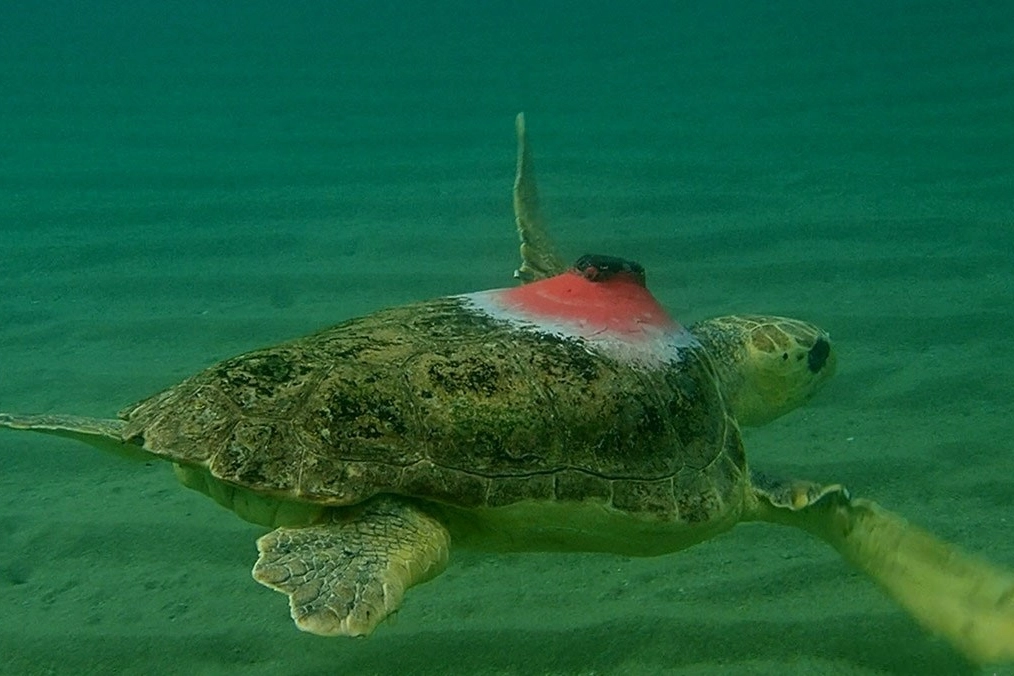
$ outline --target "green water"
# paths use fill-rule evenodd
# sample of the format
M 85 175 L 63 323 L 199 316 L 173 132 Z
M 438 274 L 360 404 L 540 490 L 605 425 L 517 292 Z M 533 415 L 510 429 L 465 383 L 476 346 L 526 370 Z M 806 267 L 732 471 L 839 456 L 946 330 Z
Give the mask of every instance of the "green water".
M 945 2 L 757 3 L 708 3 L 336 3 L 52 3 L 0 8 L 0 409 L 106 415 L 217 360 L 394 303 L 509 284 L 517 262 L 510 201 L 516 111 L 526 110 L 546 216 L 568 257 L 595 250 L 641 261 L 655 295 L 684 322 L 737 311 L 803 316 L 829 329 L 839 351 L 839 375 L 808 407 L 746 436 L 751 462 L 771 472 L 844 483 L 962 545 L 1014 566 L 1014 421 L 1014 226 L 1014 4 Z M 4 434 L 0 441 L 0 671 L 7 673 L 514 674 L 950 674 L 974 671 L 815 541 L 773 527 L 749 526 L 679 555 L 641 560 L 591 555 L 490 557 L 463 552 L 440 579 L 412 591 L 396 621 L 365 642 L 315 638 L 294 630 L 283 598 L 248 579 L 259 531 L 175 483 L 166 466 L 125 463 L 64 441 Z

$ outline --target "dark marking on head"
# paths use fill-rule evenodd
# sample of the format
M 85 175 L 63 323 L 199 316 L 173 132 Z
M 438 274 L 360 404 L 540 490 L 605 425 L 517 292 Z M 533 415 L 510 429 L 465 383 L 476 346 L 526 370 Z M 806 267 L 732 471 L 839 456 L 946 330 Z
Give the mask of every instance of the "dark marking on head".
M 808 367 L 811 372 L 818 374 L 825 365 L 830 354 L 830 343 L 822 337 L 817 339 L 814 345 L 808 352 Z

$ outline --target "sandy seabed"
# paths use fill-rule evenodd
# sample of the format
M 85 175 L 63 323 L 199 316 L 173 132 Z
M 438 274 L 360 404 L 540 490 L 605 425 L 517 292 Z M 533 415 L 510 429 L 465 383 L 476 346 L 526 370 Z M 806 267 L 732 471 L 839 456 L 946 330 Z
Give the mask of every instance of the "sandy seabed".
M 727 4 L 737 21 L 685 16 L 675 37 L 598 12 L 581 27 L 562 10 L 526 35 L 523 22 L 423 16 L 419 30 L 378 31 L 398 14 L 357 18 L 382 38 L 359 37 L 358 48 L 326 46 L 314 15 L 276 20 L 266 5 L 246 17 L 190 16 L 201 39 L 188 41 L 166 28 L 141 46 L 113 12 L 75 24 L 69 8 L 57 9 L 36 43 L 5 44 L 10 91 L 0 191 L 0 409 L 105 416 L 216 361 L 389 305 L 509 283 L 516 261 L 509 193 L 513 172 L 512 113 L 527 106 L 546 214 L 568 256 L 593 251 L 639 259 L 658 298 L 683 322 L 734 312 L 770 312 L 807 318 L 829 329 L 839 352 L 839 374 L 808 406 L 745 436 L 752 464 L 771 473 L 840 482 L 967 548 L 1014 567 L 1014 407 L 1014 278 L 1010 109 L 1014 101 L 1003 16 L 978 16 L 957 8 L 907 16 L 838 16 L 813 25 L 808 16 L 772 17 Z M 820 543 L 794 531 L 752 524 L 678 555 L 644 560 L 598 555 L 484 555 L 459 551 L 440 579 L 412 590 L 399 616 L 367 640 L 321 639 L 296 631 L 283 598 L 249 579 L 259 530 L 176 483 L 167 465 L 124 461 L 63 440 L 4 433 L 0 445 L 0 672 L 16 674 L 202 673 L 299 674 L 896 674 L 976 673 Z M 957 31 L 939 56 L 934 29 Z

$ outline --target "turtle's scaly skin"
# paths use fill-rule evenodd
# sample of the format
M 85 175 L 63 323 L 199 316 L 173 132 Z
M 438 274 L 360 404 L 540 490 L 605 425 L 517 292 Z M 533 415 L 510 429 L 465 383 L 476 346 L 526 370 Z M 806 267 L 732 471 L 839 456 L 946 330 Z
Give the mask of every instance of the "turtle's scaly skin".
M 451 542 L 448 532 L 441 521 L 403 501 L 385 498 L 376 498 L 361 505 L 333 511 L 320 523 L 298 528 L 279 528 L 258 539 L 259 558 L 252 575 L 262 584 L 290 596 L 293 617 L 300 629 L 324 636 L 369 634 L 379 621 L 398 608 L 408 587 L 427 580 L 440 573 L 447 563 Z
M 836 355 L 826 334 L 807 322 L 785 317 L 752 315 L 738 315 L 714 318 L 699 322 L 690 327 L 691 333 L 701 342 L 712 359 L 721 383 L 727 406 L 733 411 L 738 423 L 743 426 L 763 425 L 796 408 L 834 374 L 836 367 Z

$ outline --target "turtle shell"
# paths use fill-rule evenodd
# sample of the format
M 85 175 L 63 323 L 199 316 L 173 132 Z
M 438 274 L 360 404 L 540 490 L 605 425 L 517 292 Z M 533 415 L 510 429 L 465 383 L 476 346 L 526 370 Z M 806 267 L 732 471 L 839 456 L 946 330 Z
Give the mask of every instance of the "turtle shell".
M 702 522 L 742 492 L 746 464 L 737 427 L 726 411 L 709 357 L 694 338 L 666 315 L 636 277 L 570 273 L 521 287 L 450 297 L 389 309 L 349 321 L 304 338 L 224 361 L 124 411 L 124 437 L 153 453 L 183 465 L 201 467 L 221 481 L 275 497 L 325 505 L 353 505 L 381 493 L 410 496 L 464 508 L 499 507 L 522 501 L 600 501 L 622 511 Z

